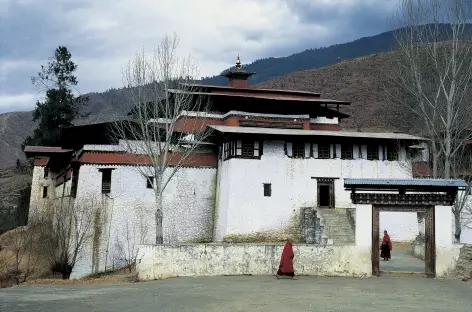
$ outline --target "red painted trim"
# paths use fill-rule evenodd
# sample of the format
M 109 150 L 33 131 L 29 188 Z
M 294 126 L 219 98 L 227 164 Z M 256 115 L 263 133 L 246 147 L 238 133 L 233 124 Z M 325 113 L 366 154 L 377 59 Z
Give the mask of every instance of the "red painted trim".
M 46 166 L 48 164 L 49 158 L 47 157 L 43 158 L 35 158 L 34 161 L 34 166 Z
M 329 131 L 340 131 L 340 126 L 336 124 L 310 124 L 310 130 L 314 130 Z
M 129 165 L 152 165 L 151 158 L 147 155 L 138 155 L 129 153 L 91 152 L 85 152 L 80 156 L 79 160 L 81 164 L 100 164 Z M 198 153 L 189 157 L 181 166 L 188 167 L 217 167 L 218 160 L 216 155 L 212 153 Z M 182 155 L 181 153 L 176 152 L 174 153 L 169 153 L 169 157 L 168 162 L 169 166 L 177 165 L 181 159 Z

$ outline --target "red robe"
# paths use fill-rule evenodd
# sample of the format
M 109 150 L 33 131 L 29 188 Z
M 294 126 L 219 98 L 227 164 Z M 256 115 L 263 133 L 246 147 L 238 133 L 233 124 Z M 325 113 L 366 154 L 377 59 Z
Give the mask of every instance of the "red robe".
M 292 245 L 291 243 L 287 242 L 284 247 L 281 257 L 279 268 L 281 272 L 286 273 L 294 273 L 293 262 L 294 255 Z
M 392 249 L 392 243 L 388 234 L 384 234 L 382 242 L 380 246 L 380 249 L 382 249 L 382 245 L 387 244 L 389 246 L 390 252 Z

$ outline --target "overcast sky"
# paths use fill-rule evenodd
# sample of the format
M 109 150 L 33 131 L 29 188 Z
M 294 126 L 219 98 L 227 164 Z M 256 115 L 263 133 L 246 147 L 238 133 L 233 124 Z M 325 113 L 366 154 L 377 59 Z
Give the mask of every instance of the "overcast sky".
M 223 69 L 233 66 L 238 52 L 244 64 L 260 58 L 285 56 L 307 49 L 355 40 L 360 37 L 378 34 L 387 29 L 387 20 L 397 4 L 398 0 L 0 0 L 0 112 L 31 110 L 41 95 L 32 87 L 30 77 L 39 71 L 41 65 L 45 64 L 58 45 L 67 45 L 78 67 L 79 89 L 81 93 L 104 91 L 109 88 L 122 86 L 121 68 L 140 48 L 150 49 L 167 33 L 171 34 L 175 31 L 180 38 L 179 53 L 190 54 L 200 63 L 200 76 L 208 76 L 220 73 Z

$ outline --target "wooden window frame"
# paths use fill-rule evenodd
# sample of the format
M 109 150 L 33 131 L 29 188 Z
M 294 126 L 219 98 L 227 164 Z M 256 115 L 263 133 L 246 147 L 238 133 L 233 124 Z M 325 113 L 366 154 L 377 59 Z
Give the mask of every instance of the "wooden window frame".
M 318 143 L 318 159 L 330 159 L 331 157 L 331 146 L 330 144 Z M 327 158 L 326 155 L 326 150 L 323 149 L 326 148 L 327 148 Z
M 271 183 L 263 183 L 264 197 L 271 197 L 272 192 Z
M 46 167 L 44 168 L 43 179 L 48 179 L 49 177 L 49 172 L 50 172 L 49 168 Z
M 306 146 L 304 142 L 292 142 L 292 158 L 306 158 L 306 153 L 305 155 L 306 149 L 305 151 Z
M 341 144 L 341 159 L 346 160 L 353 160 L 353 152 L 354 148 L 352 144 Z
M 367 145 L 367 155 L 366 159 L 369 160 L 373 161 L 378 160 L 380 159 L 379 150 L 379 146 L 377 145 Z
M 399 159 L 399 148 L 396 146 L 386 146 L 386 147 L 384 150 L 384 159 L 386 159 L 388 161 L 398 161 Z M 386 157 L 385 155 L 386 152 Z
M 113 168 L 103 168 L 105 169 L 99 169 L 99 170 L 102 174 L 101 194 L 109 194 L 111 193 L 111 189 L 112 171 L 115 169 Z
M 244 139 L 246 140 L 234 140 L 223 143 L 223 160 L 227 160 L 232 158 L 253 159 L 260 159 L 262 155 L 262 141 L 258 140 L 250 140 Z

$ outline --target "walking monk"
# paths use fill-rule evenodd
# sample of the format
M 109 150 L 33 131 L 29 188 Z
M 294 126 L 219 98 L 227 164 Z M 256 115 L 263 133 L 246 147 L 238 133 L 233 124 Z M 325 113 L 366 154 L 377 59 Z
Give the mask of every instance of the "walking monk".
M 290 239 L 287 239 L 284 247 L 282 253 L 279 268 L 276 275 L 276 276 L 278 280 L 280 276 L 289 276 L 293 278 L 291 279 L 296 279 L 294 276 L 293 260 L 294 256 L 292 243 L 291 243 Z
M 386 260 L 388 261 L 391 257 L 392 243 L 388 234 L 387 235 L 387 231 L 385 229 L 383 239 L 380 248 L 381 252 L 381 256 L 385 262 Z

